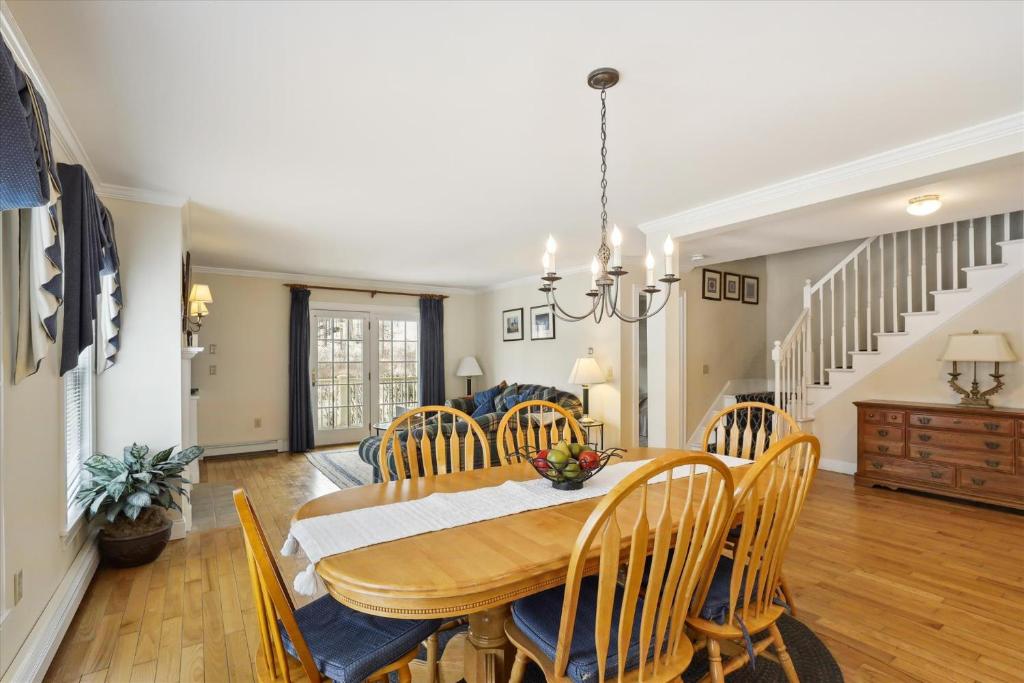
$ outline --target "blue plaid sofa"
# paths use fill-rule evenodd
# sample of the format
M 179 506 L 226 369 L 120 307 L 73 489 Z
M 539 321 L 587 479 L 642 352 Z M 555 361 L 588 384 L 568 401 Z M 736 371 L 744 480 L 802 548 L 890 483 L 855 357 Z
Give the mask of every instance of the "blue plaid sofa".
M 498 426 L 506 411 L 506 403 L 512 396 L 521 400 L 546 400 L 563 407 L 578 420 L 582 417 L 582 403 L 576 395 L 551 387 L 533 384 L 507 384 L 503 382 L 504 387 L 494 399 L 494 411 L 475 418 L 488 439 L 492 465 L 498 464 L 497 437 Z M 363 438 L 358 447 L 359 457 L 373 468 L 375 482 L 382 481 L 379 465 L 379 453 L 382 436 L 374 435 Z M 476 408 L 473 395 L 448 399 L 445 404 L 471 415 Z M 413 438 L 420 438 L 425 428 L 429 437 L 437 436 L 437 417 L 428 418 L 425 426 L 418 424 L 413 427 Z M 477 443 L 475 447 L 475 467 L 481 467 L 483 458 L 482 447 Z M 443 435 L 450 436 L 453 426 L 445 416 L 440 427 Z M 460 420 L 454 427 L 458 435 L 463 438 L 469 426 Z M 388 453 L 390 472 L 395 473 L 394 454 Z M 404 429 L 398 432 L 399 439 L 404 443 L 409 431 Z

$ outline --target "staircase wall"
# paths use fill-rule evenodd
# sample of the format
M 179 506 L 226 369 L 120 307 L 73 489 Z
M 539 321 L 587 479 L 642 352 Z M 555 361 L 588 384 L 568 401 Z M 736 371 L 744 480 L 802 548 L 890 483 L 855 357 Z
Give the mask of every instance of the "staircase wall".
M 822 441 L 822 468 L 852 474 L 856 469 L 856 410 L 852 402 L 859 400 L 876 399 L 914 401 L 955 404 L 959 399 L 947 385 L 949 364 L 938 362 L 950 334 L 969 332 L 976 329 L 986 332 L 1002 332 L 1018 356 L 1024 360 L 1024 274 L 1020 274 L 945 323 L 878 369 L 816 411 L 812 430 Z M 994 404 L 1007 407 L 1024 408 L 1024 363 L 1019 362 L 1001 365 L 1006 387 L 995 397 Z M 979 365 L 979 376 L 983 389 L 990 385 L 991 364 Z M 964 364 L 964 371 L 969 372 L 969 365 Z

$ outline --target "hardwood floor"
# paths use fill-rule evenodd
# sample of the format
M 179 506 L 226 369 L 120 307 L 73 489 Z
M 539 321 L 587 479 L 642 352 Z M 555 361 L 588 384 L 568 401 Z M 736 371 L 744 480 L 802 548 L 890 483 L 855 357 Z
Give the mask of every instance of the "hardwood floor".
M 823 638 L 842 667 L 847 681 L 1021 681 L 1024 668 L 1024 515 L 887 490 L 854 488 L 852 477 L 823 472 L 816 481 L 786 559 L 786 576 L 797 599 L 799 618 Z M 137 569 L 100 568 L 44 680 L 106 683 L 251 681 L 257 634 L 239 527 L 200 531 L 172 544 L 156 563 Z M 242 485 L 250 494 L 275 548 L 282 544 L 293 510 L 304 500 L 336 489 L 300 455 L 277 455 L 211 459 L 202 465 L 203 482 Z M 288 580 L 304 567 L 304 559 L 277 557 Z M 295 596 L 299 606 L 310 599 Z

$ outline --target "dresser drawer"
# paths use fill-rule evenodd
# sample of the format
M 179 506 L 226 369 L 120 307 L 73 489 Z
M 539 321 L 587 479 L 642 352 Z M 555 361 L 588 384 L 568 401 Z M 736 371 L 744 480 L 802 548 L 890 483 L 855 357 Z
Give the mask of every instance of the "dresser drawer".
M 932 465 L 921 462 L 917 462 L 906 459 L 872 455 L 873 454 L 862 454 L 860 460 L 860 469 L 863 474 L 885 478 L 894 478 L 918 482 L 934 486 L 945 486 L 952 487 L 956 485 L 955 468 L 938 464 Z
M 918 444 L 911 444 L 908 455 L 910 459 L 926 462 L 937 462 L 942 464 L 955 465 L 989 471 L 997 471 L 1009 473 L 1014 473 L 1014 459 L 1012 453 L 1002 452 L 987 453 L 937 448 Z
M 878 424 L 903 425 L 904 421 L 904 413 L 900 411 L 888 411 L 871 408 L 861 408 L 862 421 L 867 423 Z
M 911 428 L 909 441 L 913 445 L 921 444 L 941 448 L 960 449 L 984 452 L 1003 453 L 1013 453 L 1014 446 L 1012 438 L 974 434 L 917 429 Z
M 1006 418 L 990 418 L 979 416 L 962 416 L 951 414 L 936 414 L 910 413 L 909 424 L 913 426 L 924 426 L 933 428 L 952 429 L 960 431 L 973 432 L 1012 436 L 1014 429 L 1013 420 Z
M 994 472 L 982 472 L 962 469 L 959 473 L 958 488 L 981 495 L 1006 496 L 1024 499 L 1024 477 Z
M 860 434 L 867 439 L 887 441 L 897 441 L 902 442 L 904 439 L 904 431 L 902 427 L 894 427 L 882 424 L 862 424 L 860 430 Z
M 860 448 L 863 453 L 868 454 L 880 454 L 892 456 L 902 456 L 904 453 L 904 443 L 902 440 L 898 441 L 893 441 L 868 437 L 861 437 L 860 442 Z
M 1021 420 L 1017 420 L 1017 436 L 1024 438 L 1024 419 L 1019 419 Z

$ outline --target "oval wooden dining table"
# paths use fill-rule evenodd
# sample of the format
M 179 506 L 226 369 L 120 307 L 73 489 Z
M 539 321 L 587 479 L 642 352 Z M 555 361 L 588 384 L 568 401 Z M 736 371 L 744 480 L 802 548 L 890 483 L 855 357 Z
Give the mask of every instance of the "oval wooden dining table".
M 450 618 L 468 615 L 469 627 L 464 658 L 466 683 L 500 683 L 508 680 L 514 653 L 503 629 L 512 601 L 564 583 L 573 546 L 580 529 L 601 498 L 596 498 L 520 513 L 373 545 L 324 558 L 315 567 L 330 594 L 345 605 L 365 613 L 398 618 Z M 302 505 L 295 514 L 295 520 L 422 498 L 436 492 L 456 492 L 498 485 L 509 480 L 529 480 L 540 476 L 526 463 L 416 479 L 360 486 L 321 496 Z M 645 460 L 680 451 L 660 448 L 630 448 L 622 456 L 627 460 Z M 729 469 L 736 484 L 750 466 Z M 623 529 L 623 543 L 628 543 L 628 532 Z

